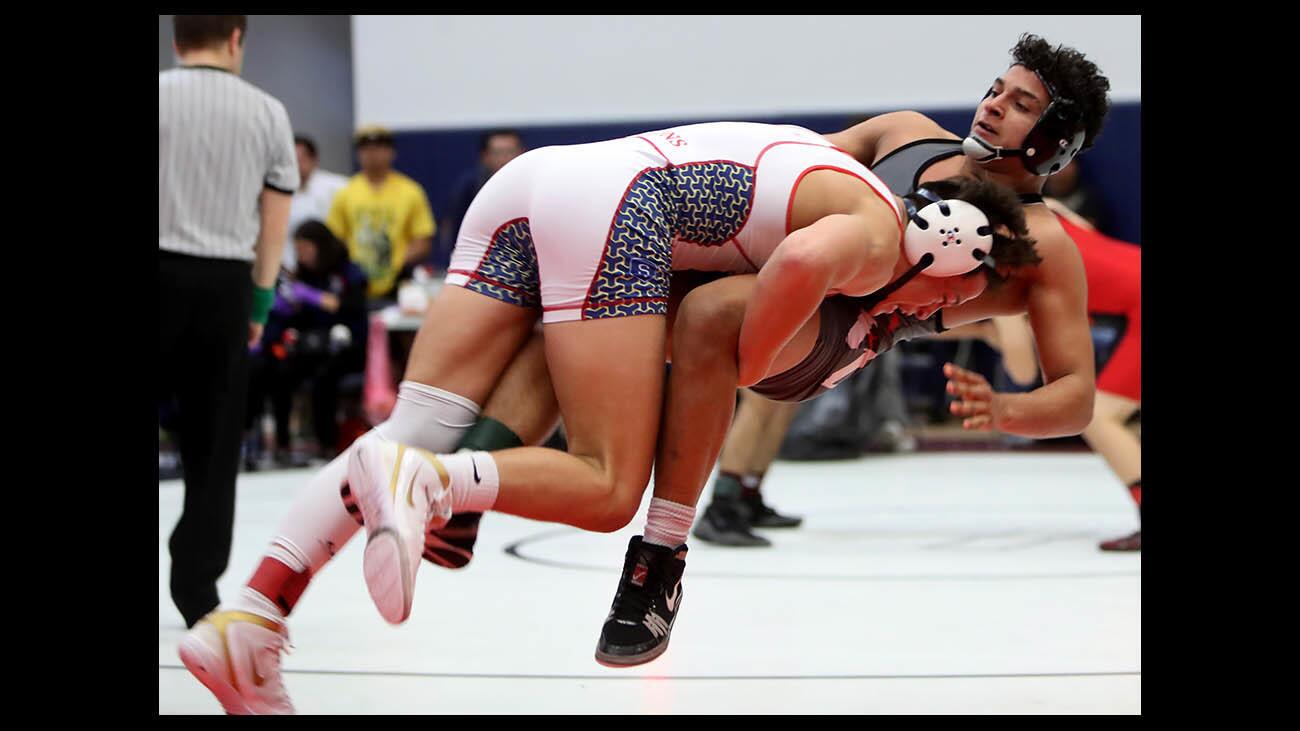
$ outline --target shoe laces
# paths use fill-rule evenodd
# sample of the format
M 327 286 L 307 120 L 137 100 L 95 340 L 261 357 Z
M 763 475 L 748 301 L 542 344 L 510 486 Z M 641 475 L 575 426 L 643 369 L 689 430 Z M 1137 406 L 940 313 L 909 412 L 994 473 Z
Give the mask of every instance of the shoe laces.
M 280 629 L 274 633 L 274 638 L 268 641 L 264 646 L 265 650 L 274 651 L 270 653 L 274 656 L 274 661 L 278 664 L 281 653 L 287 654 L 291 654 L 295 648 L 290 639 L 287 626 L 280 622 Z
M 284 701 L 288 700 L 287 690 L 283 684 L 282 655 L 288 655 L 293 653 L 295 647 L 289 640 L 287 628 L 277 635 L 277 641 L 267 645 L 259 655 L 258 661 L 268 670 L 267 677 L 273 681 L 266 684 L 264 692 L 269 697 Z
M 641 620 L 649 612 L 653 604 L 660 577 L 652 562 L 647 562 L 647 573 L 643 585 L 638 586 L 631 581 L 637 557 L 630 558 L 624 573 L 624 579 L 616 596 L 613 615 L 617 619 Z
M 744 514 L 743 509 L 740 503 L 735 503 L 716 501 L 711 508 L 715 512 L 715 523 L 719 523 L 726 527 L 734 527 L 737 525 L 748 527 L 749 521 Z
M 615 619 L 634 620 L 641 620 L 649 613 L 653 604 L 653 595 L 643 587 L 630 586 L 630 591 L 621 592 L 615 608 L 614 615 Z

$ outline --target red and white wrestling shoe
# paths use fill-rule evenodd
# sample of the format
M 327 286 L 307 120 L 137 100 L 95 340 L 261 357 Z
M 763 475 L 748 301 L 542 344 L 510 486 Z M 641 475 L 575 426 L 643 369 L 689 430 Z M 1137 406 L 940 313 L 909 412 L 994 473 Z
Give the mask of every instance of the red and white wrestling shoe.
M 215 610 L 202 619 L 181 639 L 178 655 L 188 670 L 214 694 L 228 715 L 287 715 L 295 712 L 281 678 L 280 657 L 282 651 L 287 651 L 287 630 L 284 624 L 253 613 Z
M 363 562 L 366 583 L 373 601 L 386 621 L 398 625 L 410 617 L 415 581 L 425 547 L 427 529 L 443 527 L 452 515 L 451 491 L 446 486 L 445 472 L 432 453 L 386 440 L 374 431 L 356 441 L 348 466 L 348 483 L 359 507 L 368 536 Z
M 455 513 L 445 524 L 435 518 L 434 524 L 427 526 L 423 559 L 446 569 L 462 569 L 471 562 L 481 520 L 483 514 L 478 512 Z M 341 485 L 340 493 L 343 504 L 346 510 L 358 525 L 364 526 L 360 509 L 347 481 Z

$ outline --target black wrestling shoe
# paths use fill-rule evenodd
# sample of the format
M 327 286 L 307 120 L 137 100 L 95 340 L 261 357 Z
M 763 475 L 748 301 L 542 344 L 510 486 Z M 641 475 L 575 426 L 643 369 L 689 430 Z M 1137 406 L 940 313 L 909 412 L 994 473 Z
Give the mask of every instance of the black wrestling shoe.
M 630 541 L 618 589 L 598 642 L 595 657 L 600 664 L 613 667 L 625 667 L 643 664 L 661 655 L 667 648 L 671 632 L 683 595 L 681 581 L 688 547 L 684 544 L 675 549 L 643 542 L 642 536 L 634 536 Z
M 761 494 L 758 490 L 743 490 L 740 501 L 750 525 L 757 528 L 789 528 L 798 527 L 802 522 L 802 517 L 781 515 L 763 502 Z
M 708 543 L 734 547 L 766 547 L 771 545 L 770 541 L 751 532 L 745 506 L 738 499 L 716 498 L 706 507 L 703 515 L 692 531 L 694 536 Z
M 463 568 L 471 561 L 482 513 L 455 513 L 442 528 L 430 528 L 426 534 L 423 558 L 439 566 L 450 569 Z M 345 509 L 359 525 L 365 525 L 360 509 L 348 483 L 344 481 L 340 493 Z

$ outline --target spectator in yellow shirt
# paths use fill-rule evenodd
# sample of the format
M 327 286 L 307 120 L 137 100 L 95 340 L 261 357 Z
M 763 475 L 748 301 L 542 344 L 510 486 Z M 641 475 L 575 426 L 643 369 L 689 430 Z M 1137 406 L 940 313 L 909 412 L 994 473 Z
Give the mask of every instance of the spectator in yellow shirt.
M 381 127 L 371 126 L 358 129 L 355 142 L 361 172 L 353 176 L 334 198 L 326 223 L 336 236 L 346 243 L 351 257 L 367 275 L 369 280 L 368 296 L 371 300 L 392 298 L 402 270 L 428 257 L 435 228 L 433 216 L 424 190 L 416 181 L 392 169 L 395 153 L 392 133 Z

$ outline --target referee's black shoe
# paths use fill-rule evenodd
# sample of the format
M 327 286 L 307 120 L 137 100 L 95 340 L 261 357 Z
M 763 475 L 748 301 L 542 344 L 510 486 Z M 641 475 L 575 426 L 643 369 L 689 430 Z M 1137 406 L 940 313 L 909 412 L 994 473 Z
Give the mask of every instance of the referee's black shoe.
M 685 543 L 675 549 L 643 542 L 642 536 L 634 536 L 630 541 L 618 589 L 600 636 L 595 656 L 600 664 L 613 667 L 625 667 L 643 664 L 661 655 L 666 649 L 683 594 L 681 581 L 688 549 Z
M 744 489 L 741 494 L 740 501 L 750 525 L 757 528 L 791 528 L 798 527 L 802 522 L 802 517 L 782 515 L 763 502 L 761 493 L 757 490 Z
M 772 545 L 769 540 L 752 532 L 747 515 L 747 508 L 736 498 L 720 498 L 715 496 L 708 506 L 692 531 L 694 536 L 708 543 L 734 547 L 766 547 Z

